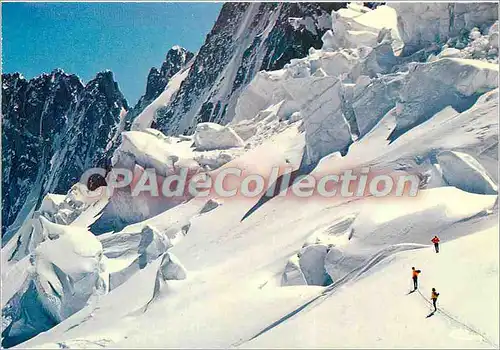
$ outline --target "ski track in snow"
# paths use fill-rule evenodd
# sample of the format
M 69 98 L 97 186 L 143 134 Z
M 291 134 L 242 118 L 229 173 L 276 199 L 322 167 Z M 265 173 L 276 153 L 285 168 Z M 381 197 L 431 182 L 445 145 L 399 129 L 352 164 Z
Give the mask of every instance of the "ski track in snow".
M 460 320 L 447 311 L 443 307 L 438 307 L 437 314 L 441 314 L 445 317 L 452 321 L 460 327 L 467 329 L 470 332 L 482 338 L 482 340 L 494 348 L 498 348 L 498 345 L 488 338 L 484 333 L 472 326 Z M 432 307 L 432 302 L 428 299 L 421 293 L 420 289 L 416 289 L 418 293 L 425 302 Z M 433 315 L 436 312 L 432 312 Z
M 330 298 L 336 289 L 348 283 L 356 280 L 360 278 L 372 268 L 387 258 L 394 254 L 405 251 L 429 247 L 428 245 L 412 244 L 397 244 L 385 248 L 381 250 L 373 256 L 364 264 L 354 269 L 346 275 L 337 281 L 326 287 L 323 292 L 279 319 L 250 338 L 244 341 L 232 345 L 232 347 L 237 347 L 262 335 L 286 321 L 305 309 L 310 306 L 312 307 L 316 307 L 315 302 L 322 303 L 321 299 Z

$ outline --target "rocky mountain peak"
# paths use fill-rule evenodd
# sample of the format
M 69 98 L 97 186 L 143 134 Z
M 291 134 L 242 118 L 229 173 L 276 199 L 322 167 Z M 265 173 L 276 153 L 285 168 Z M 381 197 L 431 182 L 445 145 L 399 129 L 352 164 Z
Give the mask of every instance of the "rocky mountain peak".
M 165 59 L 160 68 L 152 67 L 149 72 L 147 79 L 145 95 L 141 96 L 134 108 L 129 113 L 127 119 L 131 120 L 137 116 L 140 112 L 163 92 L 171 78 L 183 68 L 194 56 L 194 54 L 186 49 L 176 45 L 167 52 Z
M 100 163 L 107 158 L 107 145 L 117 132 L 120 119 L 120 112 L 128 107 L 126 100 L 120 91 L 111 71 L 101 72 L 85 85 L 76 75 L 66 73 L 60 68 L 28 80 L 19 73 L 2 74 L 2 185 L 3 189 L 2 204 L 2 235 L 9 231 L 13 232 L 47 192 L 65 193 L 78 180 L 83 171 Z

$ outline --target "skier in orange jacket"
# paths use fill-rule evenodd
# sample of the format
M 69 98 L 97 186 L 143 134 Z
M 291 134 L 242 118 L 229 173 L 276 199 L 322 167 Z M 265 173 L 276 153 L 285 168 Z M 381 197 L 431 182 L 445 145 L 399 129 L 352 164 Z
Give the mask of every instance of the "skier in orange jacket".
M 412 278 L 414 287 L 414 291 L 417 290 L 418 286 L 418 276 L 421 272 L 421 270 L 416 270 L 415 267 L 412 267 Z
M 439 253 L 439 245 L 440 239 L 436 236 L 434 236 L 434 237 L 431 241 L 434 245 L 436 253 Z
M 437 307 L 436 305 L 439 294 L 436 290 L 435 288 L 432 288 L 431 298 L 433 306 L 434 306 L 434 311 L 437 311 Z

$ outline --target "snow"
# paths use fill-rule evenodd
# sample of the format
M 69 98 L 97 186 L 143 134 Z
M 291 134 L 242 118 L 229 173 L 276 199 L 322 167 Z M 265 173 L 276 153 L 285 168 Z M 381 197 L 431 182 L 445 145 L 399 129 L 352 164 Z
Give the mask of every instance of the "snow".
M 398 29 L 405 45 L 405 49 L 409 54 L 433 42 L 444 42 L 451 36 L 457 36 L 462 29 L 471 29 L 479 25 L 490 25 L 498 19 L 498 9 L 497 4 L 493 3 L 472 4 L 446 3 L 435 4 L 421 3 L 407 4 L 395 3 L 390 5 L 396 10 L 398 17 Z
M 354 48 L 362 46 L 376 46 L 382 33 L 389 33 L 393 40 L 393 49 L 396 50 L 400 48 L 401 42 L 398 30 L 397 14 L 393 8 L 388 6 L 382 5 L 373 10 L 362 6 L 351 5 L 346 9 L 341 9 L 332 13 L 332 30 L 327 31 L 323 38 L 324 43 L 323 50 L 333 50 L 343 48 Z
M 54 214 L 56 213 L 59 206 L 63 203 L 66 196 L 62 195 L 51 194 L 47 194 L 42 201 L 42 203 L 39 210 L 42 212 L 47 213 Z
M 116 142 L 118 138 L 124 130 L 126 125 L 127 118 L 126 118 L 128 111 L 123 107 L 121 107 L 121 110 L 119 116 L 119 122 L 115 132 L 112 138 L 111 138 L 106 146 L 105 150 L 106 152 L 110 150 L 111 148 Z M 116 101 L 114 104 L 115 109 L 116 108 L 120 108 L 119 107 Z M 51 166 L 53 165 L 53 161 L 51 158 Z M 53 158 L 54 160 L 54 155 Z
M 303 249 L 303 250 L 300 254 L 299 264 L 301 272 L 303 273 L 305 280 L 308 285 L 316 285 L 321 286 L 328 285 L 331 281 L 329 277 L 325 268 L 325 258 L 327 254 L 327 247 L 323 245 L 310 245 Z
M 128 131 L 122 133 L 122 142 L 115 151 L 112 158 L 113 168 L 129 170 L 133 178 L 132 184 L 112 190 L 111 197 L 101 200 L 86 211 L 85 215 L 74 224 L 81 226 L 95 221 L 93 228 L 95 233 L 100 234 L 112 231 L 120 231 L 127 225 L 143 221 L 175 206 L 187 199 L 181 195 L 173 197 L 163 196 L 161 191 L 163 183 L 166 177 L 180 174 L 181 169 L 187 169 L 187 180 L 198 171 L 209 171 L 219 168 L 245 151 L 240 147 L 227 149 L 235 139 L 241 147 L 244 142 L 228 127 L 219 126 L 219 130 L 214 134 L 209 132 L 201 133 L 198 138 L 204 143 L 202 147 L 197 146 L 190 138 L 166 136 L 158 130 L 147 128 L 141 131 Z M 145 171 L 153 171 L 159 187 L 158 196 L 153 196 L 148 192 L 141 192 L 134 196 L 134 188 L 143 175 Z M 222 136 L 227 137 L 225 142 Z
M 315 23 L 314 19 L 310 17 L 300 18 L 290 17 L 289 20 L 290 24 L 293 26 L 294 30 L 306 29 L 306 30 L 315 35 L 317 34 Z
M 394 108 L 397 124 L 391 138 L 397 138 L 408 129 L 426 120 L 448 105 L 462 110 L 474 103 L 474 95 L 496 88 L 498 84 L 498 66 L 485 62 L 466 59 L 444 58 L 430 62 L 409 64 L 405 70 L 380 76 L 380 73 L 388 72 L 400 62 L 382 43 L 374 49 L 351 51 L 342 50 L 334 53 L 314 52 L 308 58 L 296 60 L 286 67 L 280 75 L 260 73 L 250 84 L 238 100 L 237 117 L 232 124 L 252 119 L 249 115 L 256 115 L 255 110 L 281 102 L 284 106 L 288 106 L 286 116 L 299 111 L 303 117 L 306 137 L 307 162 L 313 164 L 324 156 L 335 151 L 344 152 L 357 138 L 366 134 L 389 112 Z M 295 73 L 299 67 L 309 67 L 322 70 L 329 76 L 319 77 Z
M 244 141 L 234 132 L 232 128 L 228 126 L 224 126 L 214 123 L 199 123 L 196 127 L 193 137 L 196 149 L 201 151 L 219 149 L 224 149 L 244 146 Z
M 428 275 L 432 265 L 422 258 L 397 265 L 397 271 L 384 272 L 390 262 L 404 250 L 415 249 L 434 254 L 427 244 L 436 232 L 445 243 L 465 235 L 475 238 L 475 232 L 492 227 L 497 230 L 497 210 L 488 215 L 484 212 L 495 205 L 496 197 L 467 193 L 452 187 L 440 187 L 422 192 L 417 199 L 385 200 L 376 199 L 304 202 L 281 198 L 273 199 L 244 221 L 239 221 L 252 205 L 246 201 L 235 201 L 199 215 L 204 203 L 188 202 L 149 220 L 148 224 L 161 231 L 169 227 L 176 233 L 189 221 L 189 231 L 169 252 L 182 264 L 186 279 L 168 281 L 159 288 L 155 288 L 160 260 L 153 261 L 99 301 L 99 308 L 92 307 L 62 323 L 57 327 L 29 341 L 26 346 L 42 345 L 49 346 L 57 342 L 76 347 L 103 342 L 109 346 L 213 347 L 293 345 L 281 336 L 270 336 L 282 327 L 274 328 L 249 343 L 245 342 L 273 323 L 322 294 L 325 289 L 311 285 L 281 287 L 284 270 L 288 270 L 287 285 L 300 283 L 300 262 L 295 262 L 295 272 L 299 281 L 294 283 L 287 263 L 313 235 L 339 237 L 324 260 L 324 268 L 334 281 L 344 281 L 363 272 L 365 280 L 345 282 L 342 287 L 347 291 L 336 306 L 315 307 L 311 310 L 325 310 L 326 314 L 321 320 L 327 329 L 339 329 L 345 337 L 298 337 L 309 332 L 307 326 L 315 324 L 309 319 L 302 320 L 310 312 L 307 308 L 282 322 L 282 325 L 299 323 L 294 340 L 298 345 L 316 341 L 324 346 L 369 345 L 381 338 L 384 345 L 399 344 L 412 338 L 414 328 L 423 327 L 427 308 L 423 300 L 409 306 L 390 306 L 389 299 L 406 304 L 405 294 L 409 285 L 408 266 L 417 265 Z M 385 138 L 390 132 L 383 123 L 368 135 L 373 153 L 349 153 L 341 162 L 357 162 L 372 159 L 397 164 L 409 153 L 420 152 L 415 142 L 433 148 L 417 138 L 421 133 L 433 137 L 431 131 L 446 135 L 432 119 L 415 129 L 416 141 L 409 132 L 389 146 Z M 240 164 L 266 166 L 297 152 L 296 145 L 299 130 L 292 127 L 232 161 Z M 420 337 L 416 344 L 441 346 L 485 346 L 482 340 L 455 339 L 457 332 L 463 332 L 463 327 L 445 319 L 431 338 Z M 435 287 L 442 293 L 440 302 L 447 311 L 452 310 L 482 332 L 490 332 L 474 320 L 478 318 L 462 312 L 459 304 L 446 307 L 444 300 L 453 284 L 444 281 Z M 462 146 L 475 144 L 474 138 L 457 136 L 457 129 L 445 113 L 446 126 L 451 135 L 433 139 L 441 145 L 448 143 L 451 136 L 460 138 Z M 374 321 L 364 315 L 367 310 L 374 310 L 384 321 L 372 333 L 364 330 L 374 326 Z M 389 300 L 374 304 L 371 290 L 379 289 L 390 286 L 382 295 Z M 475 256 L 467 265 L 468 271 L 482 270 L 482 261 Z M 315 277 L 321 266 L 310 262 L 323 260 L 316 257 L 306 264 Z M 493 308 L 487 308 L 483 317 L 493 322 L 496 315 Z M 363 328 L 343 329 L 359 319 Z M 325 159 L 317 169 L 333 165 L 331 159 Z M 450 250 L 444 243 L 440 257 L 444 259 Z M 164 324 L 168 324 L 172 336 L 164 337 Z M 451 270 L 461 274 L 464 268 L 453 269 L 447 264 L 444 271 Z M 466 300 L 477 308 L 482 299 Z M 479 129 L 484 127 L 481 117 L 475 120 Z M 497 335 L 489 333 L 488 337 L 498 344 Z M 82 323 L 88 312 L 92 312 L 93 317 Z M 132 228 L 113 235 L 117 239 Z M 430 288 L 424 280 L 422 274 L 422 288 Z M 366 303 L 352 302 L 366 297 Z M 349 308 L 352 312 L 341 312 L 342 308 Z M 430 320 L 440 320 L 438 313 Z M 483 282 L 499 278 L 494 275 Z M 473 289 L 463 295 L 474 295 Z M 123 236 L 124 243 L 133 241 Z M 449 264 L 456 263 L 456 258 L 451 258 Z M 337 292 L 328 301 L 337 299 Z M 475 287 L 484 281 L 476 280 Z M 148 309 L 145 313 L 136 310 Z
M 473 157 L 465 153 L 454 151 L 443 151 L 437 155 L 437 159 L 442 170 L 443 176 L 447 183 L 463 190 L 474 193 L 489 194 L 498 194 L 498 187 L 485 168 Z
M 436 57 L 441 58 L 447 57 L 454 58 L 460 58 L 461 56 L 461 51 L 455 48 L 447 48 L 440 52 L 439 55 Z
M 282 283 L 281 281 L 282 286 L 306 285 L 307 283 L 304 275 L 299 264 L 299 260 L 298 253 L 290 258 L 285 267 L 282 277 Z
M 436 255 L 431 248 L 397 254 L 377 268 L 377 273 L 355 279 L 328 292 L 318 301 L 302 312 L 302 316 L 292 318 L 244 345 L 243 348 L 275 347 L 303 348 L 344 347 L 382 347 L 393 348 L 397 347 L 470 348 L 486 348 L 498 346 L 498 319 L 495 314 L 498 307 L 498 257 L 498 228 L 492 228 L 442 245 L 440 253 Z M 410 268 L 413 264 L 423 271 L 419 279 L 419 293 L 406 294 L 410 287 Z M 428 302 L 432 286 L 440 293 L 438 300 L 438 312 L 429 319 L 424 318 L 429 312 Z M 464 279 L 475 283 L 463 283 Z M 334 317 L 341 320 L 333 321 Z
M 107 292 L 108 276 L 105 270 L 105 266 L 102 262 L 102 247 L 98 240 L 86 229 L 51 223 L 41 216 L 42 228 L 50 240 L 41 243 L 29 256 L 30 267 L 26 269 L 28 273 L 17 276 L 22 282 L 14 293 L 8 292 L 9 301 L 4 308 L 4 317 L 9 317 L 12 322 L 2 335 L 10 341 L 17 338 L 31 337 L 33 332 L 43 331 L 55 324 L 64 320 L 87 305 L 89 300 Z M 9 282 L 13 274 L 9 276 L 2 275 L 2 281 Z
M 167 106 L 171 99 L 176 94 L 180 87 L 182 83 L 188 75 L 191 65 L 187 65 L 184 69 L 180 71 L 171 78 L 168 83 L 163 92 L 150 104 L 135 118 L 131 126 L 131 130 L 142 130 L 150 127 L 152 122 L 155 118 L 156 112 L 159 108 Z M 180 50 L 180 47 L 174 46 L 172 49 Z
M 37 248 L 39 244 L 49 239 L 53 239 L 50 234 L 60 235 L 50 231 L 54 229 L 58 232 L 65 227 L 61 225 L 71 225 L 77 227 L 82 227 L 86 229 L 97 219 L 100 211 L 107 202 L 107 197 L 103 195 L 100 199 L 97 197 L 93 197 L 94 192 L 88 190 L 81 183 L 75 183 L 66 195 L 47 194 L 42 201 L 39 209 L 32 212 L 11 240 L 9 240 L 2 251 L 2 266 L 8 271 L 13 268 L 12 264 L 22 260 L 33 252 Z M 55 225 L 51 223 L 62 224 L 60 225 Z M 51 230 L 47 229 L 50 225 Z
M 26 332 L 20 347 L 207 348 L 431 347 L 436 348 L 499 348 L 498 171 L 498 67 L 487 60 L 464 56 L 464 49 L 418 47 L 416 55 L 398 55 L 395 25 L 408 24 L 401 38 L 410 46 L 425 26 L 451 37 L 457 28 L 433 27 L 450 21 L 443 4 L 392 4 L 371 10 L 356 3 L 332 15 L 334 30 L 345 30 L 346 38 L 326 35 L 323 50 L 311 49 L 308 57 L 293 60 L 280 71 L 258 73 L 236 101 L 236 116 L 227 127 L 211 123 L 199 123 L 193 136 L 168 137 L 149 127 L 148 117 L 139 129 L 122 133 L 122 142 L 113 156 L 113 166 L 130 168 L 138 176 L 150 166 L 163 176 L 173 174 L 179 166 L 215 174 L 227 167 L 238 167 L 246 173 L 267 175 L 273 165 L 316 176 L 366 167 L 395 175 L 417 174 L 420 181 L 417 197 L 368 197 L 296 198 L 280 195 L 266 201 L 258 198 L 220 198 L 213 192 L 208 197 L 162 203 L 124 191 L 99 200 L 87 201 L 78 185 L 67 197 L 49 195 L 2 250 L 2 281 L 4 326 L 17 319 L 10 331 Z M 472 33 L 472 43 L 494 32 L 482 4 L 474 5 L 452 4 L 454 19 L 486 28 Z M 409 294 L 411 265 L 421 269 L 418 292 Z M 430 290 L 435 287 L 439 293 L 438 312 L 428 318 Z M 96 219 L 108 232 L 95 237 L 88 229 Z M 113 231 L 107 220 L 129 217 L 123 227 Z M 436 255 L 430 241 L 435 234 L 442 240 L 440 253 Z M 39 290 L 44 307 L 29 307 L 23 301 L 38 300 Z M 71 221 L 55 222 L 66 211 Z M 37 320 L 36 331 L 28 330 L 30 320 Z M 417 45 L 432 39 L 426 31 Z M 339 38 L 348 46 L 337 47 Z M 74 286 L 78 288 L 75 294 L 67 293 Z M 12 344 L 20 343 L 20 339 L 11 337 Z M 409 9 L 417 11 L 411 20 Z
M 166 236 L 150 226 L 147 226 L 142 229 L 137 247 L 133 250 L 136 256 L 135 258 L 128 266 L 110 274 L 110 289 L 114 289 L 128 279 L 132 275 L 139 270 L 145 267 L 149 263 L 165 253 L 172 245 Z M 109 258 L 118 255 L 121 261 L 123 258 L 123 252 L 110 252 L 109 250 L 105 251 L 105 255 Z M 106 242 L 108 247 L 114 248 L 112 243 Z M 130 255 L 131 246 L 127 247 Z M 112 236 L 111 239 L 115 237 Z
M 146 169 L 153 168 L 158 175 L 165 176 L 175 173 L 177 169 L 186 168 L 192 171 L 209 166 L 211 170 L 220 167 L 241 153 L 238 147 L 242 147 L 245 142 L 229 127 L 211 123 L 203 123 L 192 138 L 186 138 L 185 136 L 175 137 L 166 136 L 158 130 L 147 128 L 141 131 L 130 131 L 122 133 L 122 142 L 113 155 L 112 161 L 113 167 L 121 167 L 133 171 L 136 166 Z
M 160 132 L 155 135 L 147 131 L 130 131 L 122 133 L 122 144 L 118 147 L 113 156 L 113 166 L 117 167 L 121 166 L 132 170 L 136 164 L 144 168 L 154 168 L 158 175 L 166 176 L 175 172 L 175 166 L 185 166 L 190 168 L 199 166 L 191 159 L 192 153 L 188 144 L 178 143 L 173 140 L 166 137 Z
M 472 59 L 494 63 L 498 63 L 498 21 L 496 21 L 489 29 L 482 32 L 476 27 L 472 28 L 468 36 L 464 35 L 448 39 L 445 44 L 441 47 L 442 51 L 437 56 L 438 58 L 443 57 L 451 57 Z M 429 60 L 434 59 L 434 57 L 430 57 Z
M 85 229 L 81 228 L 70 227 L 66 225 L 60 225 L 52 223 L 42 217 L 41 218 L 43 229 L 48 231 L 48 237 L 52 240 L 58 241 L 51 244 L 41 244 L 37 250 L 35 256 L 41 258 L 45 257 L 56 265 L 61 267 L 66 274 L 78 274 L 82 268 L 85 269 L 85 265 L 78 259 L 93 258 L 101 254 L 101 245 L 95 237 L 90 232 Z M 66 253 L 72 253 L 77 255 L 72 259 L 67 259 Z
M 273 274 L 285 268 L 286 255 L 297 249 L 310 231 L 310 223 L 313 216 L 315 223 L 328 223 L 339 208 L 297 212 L 299 217 L 276 221 L 282 209 L 293 210 L 293 204 L 282 201 L 261 213 L 249 223 L 238 225 L 227 214 L 247 208 L 231 207 L 211 218 L 209 213 L 194 220 L 187 236 L 172 250 L 187 271 L 186 279 L 174 284 L 170 280 L 165 290 L 149 304 L 157 274 L 157 264 L 151 264 L 100 301 L 101 305 L 90 320 L 80 324 L 77 318 L 51 331 L 59 342 L 77 347 L 77 341 L 92 341 L 106 339 L 114 346 L 139 346 L 146 343 L 153 346 L 188 347 L 207 345 L 214 347 L 227 347 L 248 339 L 282 316 L 321 294 L 319 287 L 281 287 Z M 328 300 L 336 303 L 331 307 L 324 304 L 312 310 L 325 310 L 326 314 L 320 321 L 329 329 L 342 329 L 344 323 L 361 322 L 363 329 L 346 329 L 346 338 L 318 336 L 318 340 L 299 336 L 307 333 L 312 320 L 296 321 L 305 332 L 296 332 L 297 343 L 307 347 L 309 342 L 320 341 L 339 346 L 349 341 L 360 346 L 376 341 L 375 336 L 385 339 L 387 346 L 392 341 L 402 341 L 411 337 L 413 328 L 424 326 L 409 319 L 409 326 L 393 333 L 394 321 L 390 318 L 410 314 L 420 322 L 424 322 L 427 309 L 424 303 L 418 301 L 409 309 L 402 306 L 388 307 L 390 299 L 404 298 L 409 286 L 409 266 L 418 262 L 425 275 L 430 277 L 430 270 L 438 264 L 416 257 L 411 261 L 399 264 L 397 271 L 383 272 L 384 263 L 365 274 L 373 281 L 369 288 L 364 285 L 347 284 L 342 288 L 349 288 L 345 294 L 358 296 L 352 299 L 337 301 L 337 294 Z M 442 281 L 437 287 L 447 311 L 461 312 L 460 304 L 446 307 L 445 296 L 453 294 L 449 289 L 464 276 L 464 266 L 469 272 L 482 268 L 482 261 L 475 258 L 481 255 L 474 255 L 468 263 L 455 268 L 447 264 L 441 271 L 445 274 L 454 273 L 451 281 L 443 281 L 440 274 L 434 280 Z M 461 326 L 443 324 L 437 334 L 422 345 L 434 344 L 438 346 L 467 346 L 469 340 L 455 339 L 447 335 L 451 332 L 461 331 Z M 447 242 L 456 234 L 472 234 L 478 223 L 469 222 L 460 231 L 453 225 L 438 234 Z M 388 327 L 367 333 L 362 330 L 374 326 L 373 319 L 360 316 L 380 304 L 385 307 L 374 309 Z M 256 339 L 264 343 L 249 342 L 248 346 L 276 346 L 280 344 L 292 345 L 280 335 L 269 338 L 264 335 Z M 389 286 L 385 293 L 389 299 L 384 303 L 373 302 L 374 289 L 380 290 L 384 286 Z M 441 217 L 428 213 L 423 224 L 436 228 L 442 226 Z M 465 206 L 467 213 L 460 213 L 452 222 L 493 203 L 494 197 L 487 203 L 477 206 Z M 205 228 L 226 217 L 223 233 L 207 232 Z M 413 239 L 422 236 L 422 232 L 430 232 L 419 240 L 427 243 L 434 231 L 419 227 L 413 230 Z M 359 239 L 358 247 L 351 248 L 361 256 L 357 261 L 362 267 L 370 254 L 361 249 L 363 240 Z M 442 203 L 447 203 L 449 196 L 438 193 L 428 201 L 428 206 L 436 206 L 436 199 L 440 198 Z M 464 200 L 468 203 L 471 197 L 458 190 L 448 190 L 466 198 L 450 201 L 460 207 Z M 393 210 L 383 209 L 373 213 L 373 207 L 364 212 L 374 218 Z M 37 337 L 39 344 L 50 346 L 50 335 L 46 333 Z M 166 321 L 173 336 L 164 338 L 164 328 L 157 323 Z M 446 247 L 454 242 L 442 244 L 442 258 L 446 260 L 451 248 Z M 474 295 L 474 289 L 483 279 L 477 280 L 472 289 L 464 292 L 464 297 Z M 482 316 L 493 322 L 494 311 L 492 307 Z M 140 305 L 148 304 L 146 313 L 132 313 Z M 332 312 L 336 304 L 340 308 L 349 308 L 350 312 Z M 400 240 L 400 228 L 395 227 L 393 239 Z M 410 217 L 415 204 L 409 201 L 407 208 Z M 427 256 L 434 254 L 431 248 L 425 248 Z M 450 257 L 448 264 L 456 263 L 458 258 Z M 304 318 L 300 313 L 288 322 Z M 482 331 L 488 330 L 477 323 L 473 325 Z M 391 226 L 383 225 L 377 236 Z M 429 288 L 422 275 L 422 288 Z M 471 243 L 466 242 L 463 249 L 469 251 Z M 489 283 L 498 277 L 498 269 L 496 275 L 490 276 Z M 481 340 L 476 340 L 471 346 L 482 345 Z M 164 313 L 167 309 L 178 310 L 171 314 Z M 237 314 L 229 312 L 236 307 L 240 310 Z M 122 305 L 119 312 L 111 305 Z M 134 294 L 132 305 L 126 301 Z M 366 303 L 355 302 L 365 297 Z M 464 314 L 464 319 L 470 321 L 469 314 Z M 402 227 L 408 227 L 408 223 L 401 222 Z M 495 252 L 493 245 L 485 245 Z M 400 340 L 393 338 L 402 333 Z M 477 306 L 476 301 L 465 298 Z M 249 317 L 257 312 L 259 317 Z M 374 208 L 380 205 L 374 200 Z M 123 312 L 129 316 L 123 319 Z M 387 222 L 395 222 L 386 217 Z M 144 290 L 140 286 L 150 286 Z M 348 259 L 351 263 L 357 259 Z

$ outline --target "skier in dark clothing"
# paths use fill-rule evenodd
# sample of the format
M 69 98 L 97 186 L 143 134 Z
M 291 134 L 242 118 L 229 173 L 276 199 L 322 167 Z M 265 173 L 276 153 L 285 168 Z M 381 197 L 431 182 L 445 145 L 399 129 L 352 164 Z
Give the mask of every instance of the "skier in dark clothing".
M 434 236 L 434 237 L 431 241 L 434 245 L 436 253 L 439 253 L 439 245 L 440 239 L 436 236 Z
M 431 298 L 434 309 L 434 312 L 437 311 L 437 307 L 436 305 L 439 294 L 434 287 L 433 289 L 432 287 L 432 291 Z
M 421 272 L 421 270 L 416 270 L 415 267 L 412 267 L 412 278 L 414 287 L 414 291 L 417 290 L 418 286 L 418 276 Z

